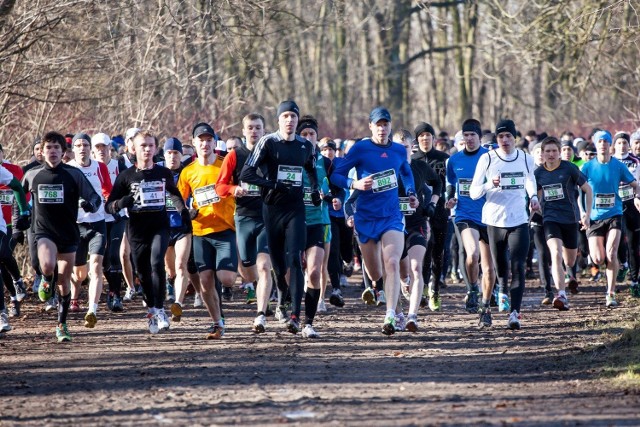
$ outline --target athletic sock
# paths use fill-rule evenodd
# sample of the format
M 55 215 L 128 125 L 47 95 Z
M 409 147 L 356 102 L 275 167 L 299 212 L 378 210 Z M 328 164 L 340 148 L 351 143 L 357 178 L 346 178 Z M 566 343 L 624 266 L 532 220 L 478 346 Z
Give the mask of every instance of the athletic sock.
M 305 318 L 306 324 L 312 325 L 314 319 L 317 311 L 317 308 L 320 297 L 320 289 L 308 288 L 305 297 Z
M 96 303 L 92 303 L 91 305 L 90 303 L 90 307 L 89 311 L 94 312 L 92 313 L 97 314 L 98 308 L 98 304 Z
M 489 308 L 490 306 L 490 300 L 486 300 L 484 299 L 483 298 L 482 303 L 484 307 L 485 308 Z
M 71 292 L 65 296 L 61 296 L 58 307 L 58 324 L 65 324 L 66 322 L 70 304 L 71 300 Z

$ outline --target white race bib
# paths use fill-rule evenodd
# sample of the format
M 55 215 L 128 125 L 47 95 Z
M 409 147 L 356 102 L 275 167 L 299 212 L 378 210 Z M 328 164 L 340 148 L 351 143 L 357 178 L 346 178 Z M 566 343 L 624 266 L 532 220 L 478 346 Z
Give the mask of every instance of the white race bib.
M 260 196 L 260 187 L 254 184 L 249 184 L 241 181 L 240 184 L 241 188 L 245 190 L 246 192 L 246 196 L 254 197 L 259 196 Z
M 615 194 L 611 193 L 612 194 L 606 194 L 598 193 L 596 194 L 595 195 L 595 207 L 598 208 L 610 208 L 614 207 L 615 203 Z
M 38 184 L 38 199 L 39 203 L 46 204 L 60 204 L 64 203 L 64 192 L 62 184 Z
M 470 191 L 469 191 L 471 183 L 472 183 L 472 179 L 460 178 L 458 181 L 459 195 L 462 197 L 470 197 Z
M 543 190 L 544 199 L 547 201 L 551 201 L 564 199 L 563 189 L 561 184 L 551 184 L 542 186 Z
M 525 179 L 524 172 L 504 172 L 500 174 L 500 186 L 502 190 L 515 190 L 524 189 Z
M 399 204 L 400 210 L 404 216 L 409 216 L 413 214 L 413 212 L 414 214 L 416 209 L 411 207 L 409 201 L 409 197 L 399 197 Z
M 279 165 L 278 170 L 277 177 L 277 181 L 287 185 L 290 185 L 294 187 L 298 187 L 302 186 L 302 166 L 295 166 Z
M 165 200 L 165 183 L 162 181 L 153 181 L 149 182 L 143 181 L 139 185 L 140 207 L 163 207 L 166 205 Z
M 393 189 L 397 187 L 397 178 L 394 169 L 389 169 L 371 175 L 372 181 L 372 189 L 374 193 L 382 192 L 387 191 Z
M 215 185 L 211 184 L 203 187 L 198 188 L 194 190 L 194 197 L 198 207 L 202 207 L 216 203 L 217 203 L 221 200 L 215 190 Z
M 0 205 L 12 205 L 14 199 L 14 195 L 13 190 L 9 189 L 2 189 L 4 190 L 0 190 Z
M 632 187 L 628 184 L 622 184 L 624 185 L 620 185 L 618 192 L 619 196 L 623 202 L 624 201 L 631 200 L 634 196 L 634 192 Z

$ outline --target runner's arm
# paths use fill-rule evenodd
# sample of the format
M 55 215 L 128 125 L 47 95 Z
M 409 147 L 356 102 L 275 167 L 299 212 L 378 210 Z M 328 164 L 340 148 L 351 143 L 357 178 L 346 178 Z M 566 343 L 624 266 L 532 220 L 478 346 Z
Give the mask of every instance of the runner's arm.
M 215 188 L 218 195 L 223 198 L 234 195 L 239 183 L 233 182 L 233 171 L 235 170 L 237 162 L 237 156 L 235 151 L 233 151 L 224 158 Z
M 487 179 L 486 174 L 489 168 L 489 152 L 481 155 L 475 170 L 472 182 L 469 189 L 470 197 L 474 200 L 479 199 L 487 193 L 490 189 L 494 188 L 493 182 Z

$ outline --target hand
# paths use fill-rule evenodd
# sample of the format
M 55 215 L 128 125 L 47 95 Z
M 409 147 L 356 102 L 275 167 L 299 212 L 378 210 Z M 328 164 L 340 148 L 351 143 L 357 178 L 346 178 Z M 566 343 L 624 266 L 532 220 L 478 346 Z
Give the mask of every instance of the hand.
M 246 195 L 247 193 L 247 191 L 243 188 L 240 186 L 236 186 L 234 193 L 234 197 L 236 198 L 240 198 Z
M 342 204 L 341 200 L 337 198 L 333 198 L 332 201 L 332 206 L 333 210 L 338 211 L 342 208 Z
M 310 195 L 312 203 L 316 207 L 321 205 L 322 201 L 322 196 L 318 188 L 316 188 L 311 191 Z
M 120 199 L 116 202 L 116 207 L 120 210 L 133 207 L 135 199 L 132 195 L 126 195 Z
M 81 201 L 80 206 L 85 212 L 92 213 L 97 211 L 97 209 L 91 202 L 84 200 Z
M 447 201 L 445 205 L 447 209 L 451 209 L 457 205 L 457 199 L 455 198 L 454 198 L 447 200 Z
M 580 222 L 582 225 L 581 230 L 588 230 L 588 229 L 590 225 L 590 215 L 587 215 L 587 213 L 584 213 L 581 218 Z
M 500 185 L 500 174 L 497 174 L 492 180 L 492 184 L 493 182 L 494 187 L 499 187 Z
M 118 212 L 115 213 L 111 215 L 114 219 L 114 223 L 118 223 L 126 218 Z
M 182 233 L 186 234 L 190 234 L 193 230 L 191 220 L 191 210 L 185 209 L 184 208 L 181 212 L 182 232 Z
M 17 218 L 15 226 L 15 229 L 21 232 L 30 228 L 31 222 L 31 217 L 30 213 L 26 212 L 28 213 L 23 213 Z M 24 236 L 23 239 L 24 241 Z
M 425 210 L 426 217 L 431 218 L 435 215 L 436 205 L 434 202 L 430 202 L 427 206 Z
M 353 181 L 352 185 L 354 189 L 360 190 L 364 191 L 369 190 L 372 188 L 373 180 L 371 177 L 367 177 L 362 179 Z
M 24 244 L 24 232 L 22 231 L 13 230 L 15 231 L 12 233 L 11 240 L 17 244 Z
M 274 188 L 275 191 L 280 193 L 287 194 L 290 192 L 290 187 L 285 184 L 280 182 L 276 182 Z
M 636 196 L 634 199 L 634 205 L 639 212 L 640 212 L 640 198 L 639 200 Z
M 419 206 L 419 202 L 418 198 L 414 195 L 410 195 L 409 198 L 409 206 L 414 209 L 415 209 Z
M 189 209 L 188 212 L 190 221 L 191 220 L 195 220 L 198 215 L 199 210 L 197 209 Z
M 354 226 L 354 220 L 353 216 L 348 216 L 346 220 L 346 225 L 351 228 L 355 227 Z
M 531 198 L 530 203 L 530 208 L 531 212 L 540 211 L 541 211 L 540 204 L 536 196 L 535 198 Z

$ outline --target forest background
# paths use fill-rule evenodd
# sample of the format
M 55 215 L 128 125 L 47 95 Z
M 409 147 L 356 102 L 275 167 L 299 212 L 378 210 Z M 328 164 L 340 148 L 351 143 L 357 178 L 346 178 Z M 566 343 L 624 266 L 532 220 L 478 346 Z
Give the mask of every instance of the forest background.
M 175 136 L 188 141 L 193 123 L 207 120 L 224 136 L 240 133 L 240 120 L 247 113 L 256 111 L 267 117 L 267 130 L 275 127 L 275 108 L 282 99 L 295 98 L 303 113 L 314 114 L 320 121 L 320 135 L 341 138 L 366 136 L 368 114 L 373 106 L 383 104 L 391 110 L 395 127 L 413 128 L 418 121 L 429 121 L 437 129 L 454 133 L 465 118 L 474 116 L 490 129 L 502 116 L 514 119 L 519 129 L 558 133 L 567 129 L 585 135 L 594 126 L 631 130 L 640 126 L 640 1 L 553 0 L 463 1 L 356 0 L 180 0 L 0 0 L 0 140 L 7 158 L 24 161 L 30 156 L 32 139 L 46 131 L 118 134 L 133 126 L 155 129 L 160 136 Z

